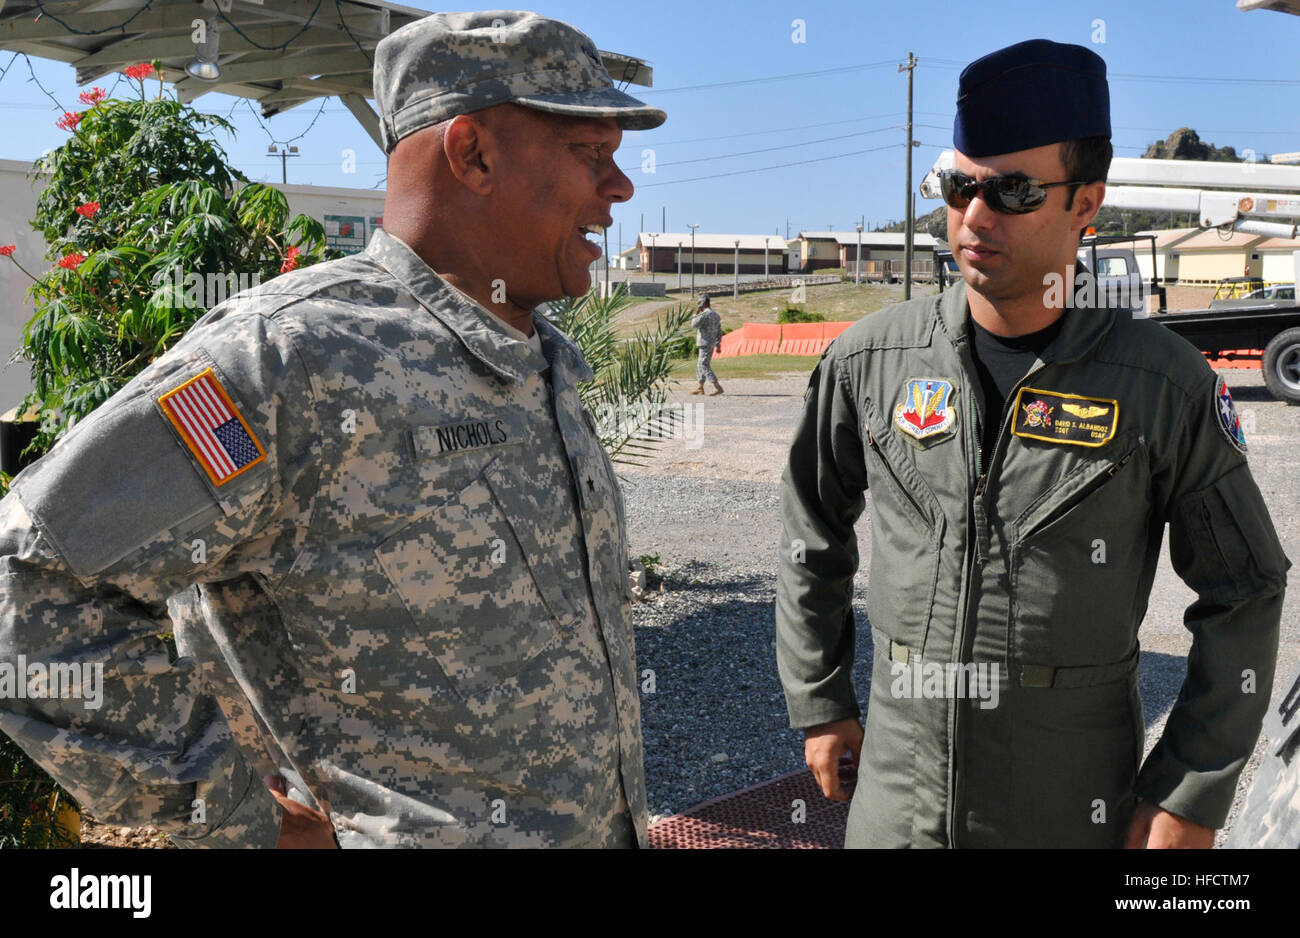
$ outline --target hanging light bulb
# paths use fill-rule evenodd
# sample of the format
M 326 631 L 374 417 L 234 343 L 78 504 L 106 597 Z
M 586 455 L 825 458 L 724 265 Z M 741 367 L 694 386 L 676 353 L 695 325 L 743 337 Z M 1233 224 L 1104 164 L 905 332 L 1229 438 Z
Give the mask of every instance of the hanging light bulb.
M 196 46 L 196 60 L 184 66 L 186 73 L 197 80 L 208 82 L 215 82 L 220 78 L 221 72 L 217 63 L 218 55 L 219 35 L 216 24 L 215 16 L 209 16 L 205 25 L 204 41 Z

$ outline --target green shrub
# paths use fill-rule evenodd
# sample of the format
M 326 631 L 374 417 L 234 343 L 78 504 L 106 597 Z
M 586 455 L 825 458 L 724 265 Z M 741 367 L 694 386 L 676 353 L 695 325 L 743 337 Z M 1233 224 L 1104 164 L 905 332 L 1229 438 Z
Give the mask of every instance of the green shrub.
M 826 321 L 824 314 L 808 311 L 803 306 L 788 306 L 778 314 L 777 322 L 781 324 L 812 323 Z

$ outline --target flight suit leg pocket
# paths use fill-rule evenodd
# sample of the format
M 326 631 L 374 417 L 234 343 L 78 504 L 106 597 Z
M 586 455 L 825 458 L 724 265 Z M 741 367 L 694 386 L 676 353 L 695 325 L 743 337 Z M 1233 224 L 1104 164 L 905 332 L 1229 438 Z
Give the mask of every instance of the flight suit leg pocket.
M 375 550 L 376 559 L 406 607 L 417 633 L 461 698 L 473 697 L 507 681 L 558 643 L 561 635 L 560 623 L 542 595 L 514 528 L 482 474 L 446 502 L 421 515 L 382 542 Z

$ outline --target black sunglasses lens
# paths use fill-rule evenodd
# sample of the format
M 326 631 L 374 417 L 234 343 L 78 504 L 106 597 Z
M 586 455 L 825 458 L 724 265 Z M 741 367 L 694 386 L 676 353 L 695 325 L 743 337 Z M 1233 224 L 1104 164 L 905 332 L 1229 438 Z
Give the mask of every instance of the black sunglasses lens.
M 1046 196 L 1046 190 L 1023 178 L 1011 177 L 998 177 L 995 181 L 994 200 L 1001 204 L 991 206 L 997 210 L 1009 214 L 1021 214 L 1033 211 L 1044 203 Z
M 965 209 L 978 192 L 982 191 L 985 200 L 992 210 L 1005 214 L 1022 214 L 1034 211 L 1045 202 L 1046 190 L 1021 177 L 993 177 L 981 183 L 966 174 L 950 170 L 940 173 L 941 192 L 947 205 L 957 209 Z

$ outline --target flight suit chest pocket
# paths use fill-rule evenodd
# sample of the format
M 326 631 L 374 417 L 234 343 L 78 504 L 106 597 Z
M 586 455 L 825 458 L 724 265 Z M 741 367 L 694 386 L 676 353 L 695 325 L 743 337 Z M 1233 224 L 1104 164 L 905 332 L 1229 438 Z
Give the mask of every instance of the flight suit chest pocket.
M 1027 507 L 1011 525 L 1010 577 L 1012 598 L 1009 658 L 1023 663 L 1062 667 L 1105 664 L 1123 660 L 1132 652 L 1137 623 L 1139 585 L 1143 578 L 1151 521 L 1148 456 L 1143 438 L 1130 432 L 1102 452 L 1079 463 Z
M 862 435 L 872 509 L 872 543 L 867 604 L 872 624 L 893 639 L 916 651 L 923 650 L 937 583 L 944 516 L 933 493 L 869 400 L 861 405 L 864 415 Z
M 539 587 L 528 556 L 516 531 L 522 519 L 511 517 L 490 481 L 495 461 L 450 500 L 422 514 L 382 542 L 375 550 L 377 560 L 408 612 L 419 635 L 461 698 L 475 696 L 508 680 L 562 642 L 564 625 L 574 617 L 557 600 L 549 603 Z

